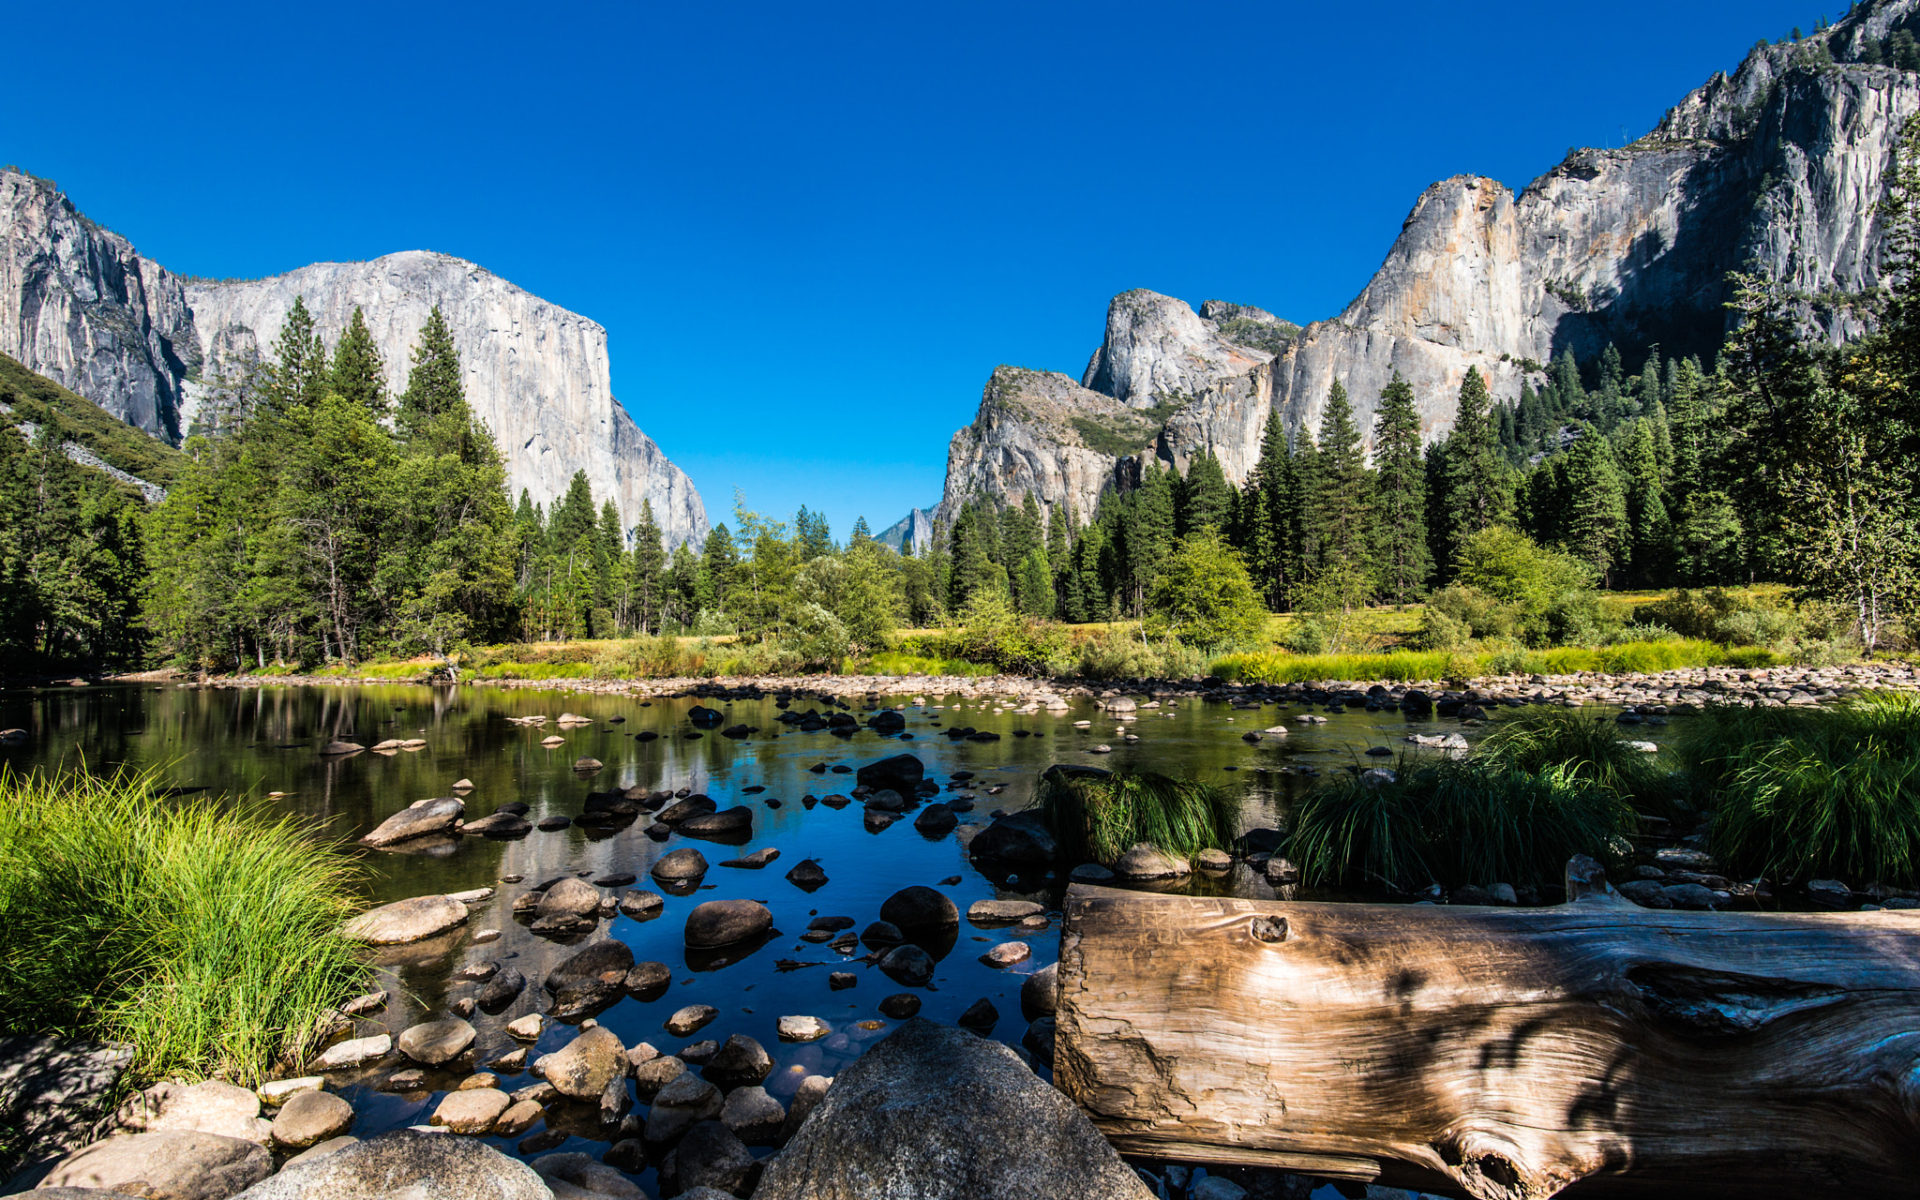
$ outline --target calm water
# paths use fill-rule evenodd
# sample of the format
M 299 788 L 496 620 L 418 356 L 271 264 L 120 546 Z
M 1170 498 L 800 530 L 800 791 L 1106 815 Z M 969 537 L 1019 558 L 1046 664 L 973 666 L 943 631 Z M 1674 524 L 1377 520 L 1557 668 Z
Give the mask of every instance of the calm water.
M 1372 745 L 1403 751 L 1406 733 L 1457 730 L 1455 720 L 1271 705 L 1253 710 L 1188 700 L 1120 723 L 1084 700 L 1064 714 L 1019 714 L 986 704 L 907 706 L 907 738 L 796 733 L 778 723 L 774 700 L 715 703 L 733 723 L 759 727 L 747 740 L 691 735 L 687 700 L 654 701 L 553 691 L 398 686 L 211 689 L 144 685 L 0 692 L 0 726 L 30 729 L 30 744 L 0 749 L 10 767 L 157 768 L 171 785 L 267 802 L 350 841 L 417 799 L 449 794 L 455 780 L 470 778 L 469 820 L 519 800 L 532 818 L 579 815 L 587 793 L 634 785 L 705 792 L 722 808 L 744 803 L 756 810 L 753 836 L 739 846 L 645 836 L 646 817 L 620 831 L 538 830 L 519 840 L 461 839 L 441 856 L 360 851 L 373 901 L 496 886 L 451 947 L 388 953 L 380 981 L 395 999 L 357 1035 L 437 1017 L 475 986 L 450 980 L 459 966 L 494 959 L 521 969 L 530 985 L 505 1013 L 473 1015 L 481 1064 L 517 1047 L 503 1030 L 510 1019 L 546 1007 L 539 980 L 574 948 L 534 936 L 510 914 L 512 901 L 532 885 L 564 873 L 633 873 L 648 888 L 648 868 L 670 849 L 693 844 L 713 865 L 696 893 L 667 899 L 664 915 L 643 923 L 617 916 L 598 931 L 673 969 L 674 983 L 660 1000 L 625 999 L 596 1017 L 630 1045 L 644 1040 L 669 1054 L 694 1041 L 750 1034 L 776 1058 L 767 1088 L 785 1100 L 804 1073 L 834 1074 L 877 1035 L 882 998 L 904 990 L 869 965 L 798 938 L 815 915 L 847 915 L 864 929 L 890 894 L 913 883 L 940 887 L 964 914 L 956 942 L 928 947 L 940 961 L 921 1014 L 948 1023 L 983 996 L 1001 1013 L 992 1035 L 1017 1048 L 1026 1026 L 1017 1000 L 1022 979 L 1057 957 L 1058 921 L 1044 932 L 973 929 L 963 918 L 972 901 L 997 895 L 1060 903 L 1058 884 L 1033 894 L 999 890 L 971 866 L 962 847 L 968 829 L 929 839 L 907 818 L 876 834 L 865 828 L 862 805 L 805 807 L 802 796 L 851 792 L 852 774 L 813 773 L 815 764 L 854 767 L 903 751 L 919 756 L 944 795 L 976 795 L 975 822 L 1028 805 L 1037 775 L 1054 761 L 1147 769 L 1214 780 L 1245 795 L 1245 827 L 1276 825 L 1305 768 L 1323 771 L 1392 760 L 1362 757 Z M 685 913 L 703 900 L 739 897 L 767 903 L 781 934 L 742 960 L 716 970 L 688 962 L 681 938 Z M 377 1090 L 392 1064 L 341 1088 L 359 1111 L 356 1135 L 424 1121 L 464 1071 L 431 1078 L 436 1092 L 397 1094 Z M 316 749 L 335 737 L 362 741 L 424 737 L 425 750 L 322 760 Z M 820 1016 L 838 1031 L 827 1040 L 795 1047 L 777 1040 L 776 1020 L 791 1013 Z M 692 1002 L 717 1006 L 721 1017 L 686 1040 L 665 1033 L 666 1016 Z M 1270 897 L 1265 880 L 1239 867 L 1227 880 L 1197 879 L 1190 887 Z M 1032 959 L 1004 971 L 978 961 L 992 944 L 1028 937 Z M 577 1133 L 562 1149 L 604 1151 L 592 1112 L 554 1119 Z M 806 857 L 820 861 L 831 882 L 809 895 L 783 875 Z M 592 726 L 518 727 L 506 717 L 565 712 L 595 718 Z M 717 865 L 766 846 L 779 849 L 779 860 L 759 871 Z M 1002 734 L 996 742 L 951 741 L 942 731 L 959 724 Z M 1240 735 L 1285 722 L 1293 731 L 1283 742 L 1246 743 Z M 574 1031 L 551 1022 L 530 1058 L 570 1041 Z M 836 993 L 827 984 L 830 970 L 855 971 L 858 985 Z M 605 764 L 587 779 L 571 768 L 583 756 Z M 500 929 L 499 941 L 474 945 L 472 932 Z M 1324 726 L 1294 723 L 1306 711 L 1328 717 Z M 500 1085 L 509 1091 L 533 1080 L 508 1074 Z M 539 743 L 555 733 L 566 741 L 552 750 Z M 796 698 L 794 710 L 827 707 Z

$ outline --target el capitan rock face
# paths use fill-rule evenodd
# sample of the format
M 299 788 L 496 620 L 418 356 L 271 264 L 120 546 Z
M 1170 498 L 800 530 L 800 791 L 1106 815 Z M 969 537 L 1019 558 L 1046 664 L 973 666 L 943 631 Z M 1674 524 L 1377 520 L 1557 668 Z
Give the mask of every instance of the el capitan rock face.
M 294 299 L 302 296 L 327 344 L 334 344 L 359 305 L 385 361 L 391 390 L 404 388 L 411 347 L 434 304 L 442 308 L 461 358 L 468 402 L 490 428 L 506 460 L 510 488 L 546 503 L 564 494 L 575 470 L 585 470 L 596 498 L 612 498 L 630 526 L 647 499 L 669 545 L 706 536 L 707 514 L 693 485 L 612 396 L 606 332 L 599 324 L 541 299 L 467 261 L 427 251 L 409 251 L 359 263 L 321 263 L 257 281 L 202 281 L 180 277 L 136 253 L 128 241 L 85 218 L 53 184 L 12 170 L 0 170 L 0 349 L 154 436 L 176 443 L 192 431 L 218 381 L 239 379 L 269 350 Z
M 1719 74 L 1676 106 L 1652 133 L 1624 149 L 1578 151 L 1516 195 L 1495 180 L 1461 175 L 1426 188 L 1374 278 L 1342 313 L 1297 330 L 1262 311 L 1210 300 L 1198 314 L 1180 300 L 1137 289 L 1112 300 L 1103 341 L 1076 390 L 1063 376 L 1001 368 L 990 382 L 975 422 L 953 436 L 940 518 L 950 522 L 963 501 L 980 497 L 1017 505 L 1029 491 L 1045 506 L 1069 501 L 1076 520 L 1087 521 L 1102 489 L 1128 486 L 1149 456 L 1182 469 L 1202 450 L 1212 450 L 1236 484 L 1252 470 L 1269 410 L 1296 431 L 1317 432 L 1330 384 L 1345 382 L 1362 435 L 1369 438 L 1380 392 L 1397 370 L 1413 384 L 1427 440 L 1450 430 L 1457 391 L 1469 368 L 1479 367 L 1496 399 L 1515 399 L 1528 371 L 1568 349 L 1584 361 L 1613 341 L 1632 358 L 1657 343 L 1665 354 L 1713 354 L 1727 331 L 1728 271 L 1745 268 L 1784 282 L 1802 299 L 1800 315 L 1808 326 L 1838 340 L 1864 328 L 1847 300 L 1877 286 L 1882 233 L 1877 214 L 1902 123 L 1920 110 L 1920 74 L 1860 63 L 1813 64 L 1806 44 L 1757 47 L 1733 75 Z M 1863 4 L 1827 35 L 1844 59 L 1897 26 L 1920 23 L 1920 0 Z M 1110 426 L 1123 438 L 1088 438 L 1087 425 Z

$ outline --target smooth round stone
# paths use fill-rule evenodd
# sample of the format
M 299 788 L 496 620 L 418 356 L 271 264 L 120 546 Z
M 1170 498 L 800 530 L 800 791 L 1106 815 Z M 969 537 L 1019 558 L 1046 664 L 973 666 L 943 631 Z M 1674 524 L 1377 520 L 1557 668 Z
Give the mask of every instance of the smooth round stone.
M 778 1036 L 782 1041 L 793 1042 L 811 1042 L 827 1036 L 832 1032 L 830 1025 L 819 1018 L 807 1015 L 785 1016 L 779 1018 L 777 1025 Z
M 623 986 L 628 993 L 638 995 L 661 992 L 671 983 L 672 971 L 664 962 L 648 961 L 635 964 L 626 974 Z
M 1222 872 L 1230 870 L 1232 866 L 1232 858 L 1224 851 L 1214 848 L 1202 849 L 1196 856 L 1195 863 L 1200 869 L 1215 872 Z
M 758 1085 L 771 1073 L 774 1065 L 771 1057 L 757 1039 L 741 1034 L 733 1034 L 708 1062 L 703 1073 L 709 1079 L 724 1088 Z
M 718 1015 L 718 1010 L 710 1005 L 695 1004 L 686 1006 L 678 1010 L 668 1017 L 664 1026 L 668 1032 L 677 1037 L 686 1037 L 711 1023 Z
M 272 1122 L 271 1135 L 274 1143 L 283 1149 L 302 1150 L 345 1133 L 351 1128 L 354 1118 L 352 1106 L 342 1098 L 323 1091 L 313 1090 L 299 1092 L 288 1099 Z
M 897 993 L 884 998 L 878 1006 L 882 1014 L 896 1020 L 906 1020 L 916 1015 L 922 1007 L 922 1002 L 919 997 L 910 993 Z
M 685 945 L 692 949 L 714 949 L 749 941 L 765 934 L 772 929 L 772 913 L 763 905 L 751 899 L 706 901 L 695 907 L 688 917 L 684 931 Z
M 994 966 L 1005 967 L 1027 960 L 1031 955 L 1031 948 L 1026 942 L 1010 941 L 993 946 L 984 956 L 984 960 Z
M 542 1057 L 537 1064 L 540 1075 L 563 1095 L 578 1099 L 597 1100 L 614 1079 L 624 1077 L 629 1071 L 624 1046 L 618 1036 L 603 1026 L 584 1029 L 574 1040 L 553 1053 Z
M 441 1101 L 429 1118 L 429 1124 L 446 1127 L 454 1133 L 475 1135 L 489 1133 L 512 1104 L 506 1093 L 494 1088 L 477 1088 L 451 1091 Z
M 683 847 L 668 853 L 655 863 L 650 872 L 655 879 L 668 882 L 684 882 L 701 878 L 709 870 L 707 861 L 699 851 L 690 847 Z
M 452 1061 L 473 1045 L 476 1035 L 474 1027 L 465 1020 L 458 1018 L 417 1024 L 402 1032 L 397 1040 L 398 1049 L 408 1058 L 425 1066 L 437 1066 Z
M 883 973 L 900 985 L 912 987 L 926 986 L 931 980 L 935 969 L 934 960 L 921 948 L 910 943 L 893 947 L 882 956 L 878 964 Z

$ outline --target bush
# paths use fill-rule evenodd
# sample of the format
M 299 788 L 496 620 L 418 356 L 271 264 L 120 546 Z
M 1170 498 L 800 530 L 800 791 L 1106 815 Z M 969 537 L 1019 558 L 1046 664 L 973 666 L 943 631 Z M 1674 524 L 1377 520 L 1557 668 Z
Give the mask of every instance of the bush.
M 1732 869 L 1781 881 L 1831 877 L 1862 885 L 1876 882 L 1897 886 L 1920 884 L 1920 696 L 1908 693 L 1881 693 L 1859 697 L 1831 709 L 1717 711 L 1688 748 L 1701 759 L 1695 783 L 1711 786 L 1717 807 L 1712 830 L 1714 853 Z M 1718 737 L 1718 748 L 1710 748 L 1706 739 Z
M 1018 614 L 1005 594 L 993 589 L 983 589 L 970 598 L 961 615 L 961 628 L 957 633 L 920 639 L 921 651 L 937 657 L 955 657 L 991 665 L 1004 672 L 1027 675 L 1059 674 L 1071 669 L 1072 664 L 1065 627 Z
M 1149 621 L 1158 630 L 1202 651 L 1214 652 L 1256 644 L 1264 630 L 1267 612 L 1256 594 L 1241 556 L 1224 542 L 1217 531 L 1209 527 L 1180 541 L 1160 568 L 1148 600 Z
M 1281 644 L 1287 650 L 1300 655 L 1319 655 L 1326 651 L 1330 638 L 1325 625 L 1317 619 L 1309 617 L 1298 620 L 1282 637 Z
M 361 950 L 336 932 L 355 909 L 353 868 L 344 853 L 315 841 L 296 823 L 253 808 L 167 798 L 153 774 L 118 774 L 106 780 L 78 773 L 18 775 L 0 769 L 0 1027 L 129 1042 L 136 1046 L 135 1077 L 217 1076 L 250 1086 L 269 1077 L 283 1053 L 298 1058 L 311 1049 L 328 1010 L 349 996 L 365 975 Z
M 1559 881 L 1567 859 L 1583 852 L 1607 862 L 1619 862 L 1635 817 L 1621 798 L 1564 767 L 1552 766 L 1533 772 L 1509 769 L 1492 762 L 1471 760 L 1402 766 L 1394 782 L 1369 783 L 1356 772 L 1330 777 L 1309 791 L 1296 807 L 1286 853 L 1297 862 L 1308 885 L 1377 884 L 1408 892 L 1435 882 L 1446 885 L 1510 883 L 1516 886 L 1541 886 Z
M 792 627 L 784 641 L 804 669 L 835 671 L 851 651 L 851 639 L 847 627 L 829 611 L 817 604 L 805 603 L 796 606 L 791 616 Z
M 1157 643 L 1144 641 L 1137 628 L 1109 626 L 1096 631 L 1078 643 L 1078 674 L 1095 679 L 1162 679 L 1189 678 L 1206 673 L 1206 661 L 1199 651 L 1172 639 Z
M 1660 775 L 1647 754 L 1628 746 L 1618 733 L 1618 725 L 1608 717 L 1596 717 L 1577 709 L 1544 706 L 1530 708 L 1496 722 L 1474 752 L 1483 762 L 1506 770 L 1535 774 L 1554 768 L 1564 768 L 1570 776 L 1625 798 L 1646 790 Z
M 1144 772 L 1106 772 L 1092 768 L 1053 766 L 1043 775 L 1036 790 L 1040 813 L 1057 838 L 1061 854 L 1069 861 L 1112 862 L 1135 844 L 1147 843 L 1171 855 L 1190 858 L 1204 848 L 1227 848 L 1239 834 L 1240 799 L 1215 785 Z

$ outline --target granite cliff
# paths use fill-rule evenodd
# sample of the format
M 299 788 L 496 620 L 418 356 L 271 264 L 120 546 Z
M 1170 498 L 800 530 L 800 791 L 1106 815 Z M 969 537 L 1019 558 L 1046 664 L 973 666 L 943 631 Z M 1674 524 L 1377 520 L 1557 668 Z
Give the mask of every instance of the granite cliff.
M 1028 491 L 1048 506 L 1065 503 L 1084 522 L 1106 487 L 1124 487 L 1150 458 L 1181 467 L 1210 449 L 1237 483 L 1251 470 L 1269 411 L 1278 411 L 1293 430 L 1316 431 L 1331 382 L 1344 381 L 1363 432 L 1369 432 L 1379 393 L 1396 370 L 1414 384 L 1427 439 L 1448 431 L 1460 382 L 1478 366 L 1497 398 L 1514 399 L 1526 374 L 1566 349 L 1585 360 L 1612 342 L 1633 360 L 1657 344 L 1665 354 L 1712 353 L 1726 334 L 1727 272 L 1748 269 L 1787 283 L 1809 329 L 1837 341 L 1864 329 L 1854 304 L 1879 283 L 1879 207 L 1902 122 L 1920 110 L 1920 74 L 1866 61 L 1896 28 L 1920 31 L 1920 0 L 1866 3 L 1816 40 L 1756 47 L 1733 74 L 1717 74 L 1673 108 L 1651 133 L 1623 149 L 1579 150 L 1517 194 L 1493 179 L 1459 175 L 1423 192 L 1374 278 L 1340 314 L 1297 329 L 1259 310 L 1210 300 L 1198 313 L 1180 300 L 1146 291 L 1127 292 L 1111 301 L 1104 338 L 1076 389 L 1063 376 L 995 371 L 975 421 L 952 438 L 941 519 L 972 497 L 1017 504 Z M 1089 423 L 1108 429 L 1112 437 L 1084 437 Z
M 546 503 L 564 494 L 575 471 L 584 470 L 597 498 L 612 498 L 630 525 L 647 499 L 670 545 L 705 537 L 708 520 L 697 490 L 613 397 L 605 328 L 539 298 L 463 259 L 415 250 L 360 263 L 321 263 L 258 281 L 206 281 L 181 277 L 138 254 L 126 239 L 87 220 L 52 183 L 9 169 L 0 171 L 0 350 L 154 436 L 177 445 L 189 431 L 216 380 L 237 378 L 269 348 L 294 297 L 303 297 L 327 343 L 336 341 L 355 307 L 362 307 L 396 392 L 404 385 L 410 347 L 433 305 L 441 306 L 460 352 L 469 402 L 490 427 L 506 459 L 510 488 Z

